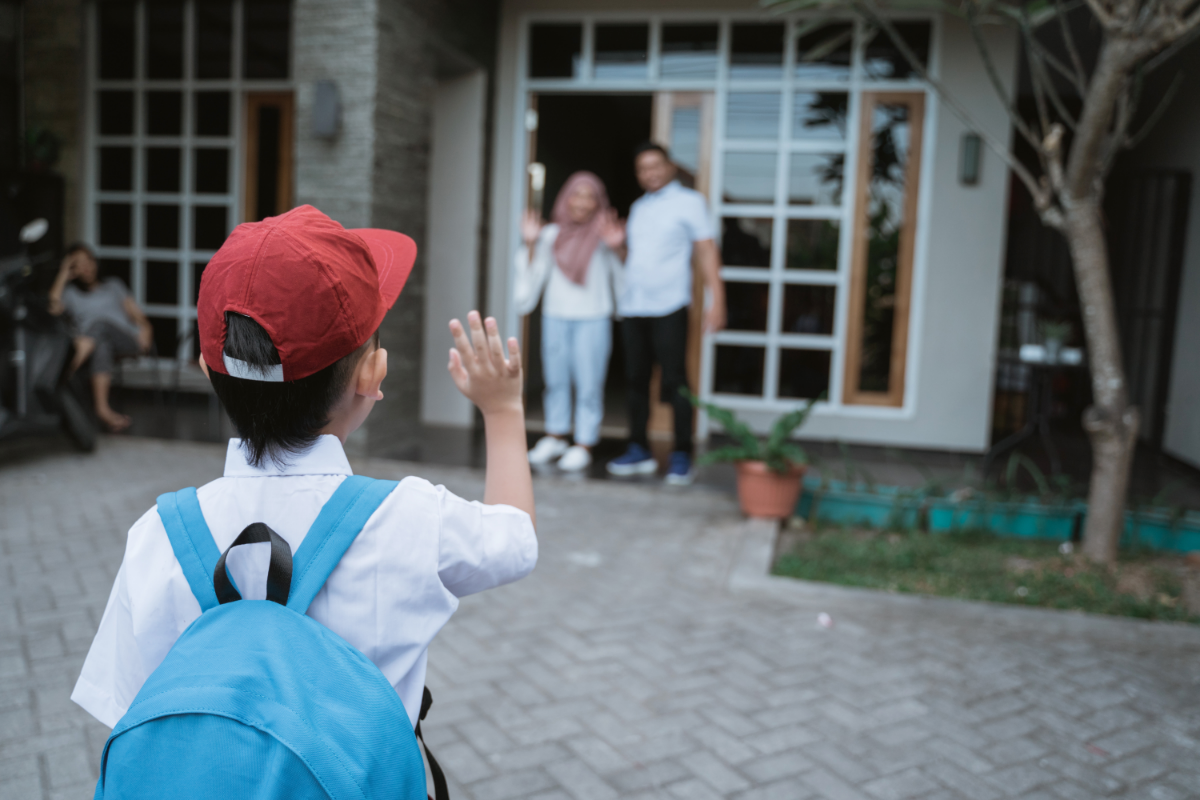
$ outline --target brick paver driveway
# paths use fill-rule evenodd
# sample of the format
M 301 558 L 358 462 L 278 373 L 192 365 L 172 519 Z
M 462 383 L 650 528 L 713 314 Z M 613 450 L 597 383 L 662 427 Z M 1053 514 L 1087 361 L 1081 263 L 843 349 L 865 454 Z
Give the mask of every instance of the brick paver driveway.
M 700 490 L 671 492 L 652 487 L 541 478 L 537 485 L 542 558 L 535 574 L 519 584 L 467 600 L 432 649 L 430 683 L 437 699 L 427 727 L 429 741 L 451 774 L 456 798 L 796 798 L 989 798 L 1200 797 L 1200 631 L 1193 628 L 852 591 L 744 576 L 750 528 L 740 524 L 730 498 Z M 90 797 L 105 730 L 67 699 L 121 558 L 125 530 L 159 492 L 206 481 L 220 473 L 221 447 L 110 437 L 91 458 L 64 452 L 10 452 L 0 471 L 0 798 Z M 471 498 L 482 494 L 481 474 L 465 470 L 372 461 L 359 469 L 384 478 L 415 470 Z M 814 624 L 820 610 L 833 615 L 833 629 Z

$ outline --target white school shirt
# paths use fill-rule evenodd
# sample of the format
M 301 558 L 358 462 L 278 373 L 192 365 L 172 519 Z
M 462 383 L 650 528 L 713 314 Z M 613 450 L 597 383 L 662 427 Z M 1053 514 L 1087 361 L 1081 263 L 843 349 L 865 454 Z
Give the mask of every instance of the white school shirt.
M 457 608 L 458 598 L 523 578 L 536 564 L 538 545 L 529 514 L 514 507 L 467 501 L 421 478 L 406 477 L 385 500 L 347 551 L 308 610 L 308 616 L 332 630 L 375 663 L 398 692 L 414 728 L 418 720 L 426 671 L 427 647 Z M 113 727 L 128 709 L 140 689 L 183 631 L 201 614 L 199 606 L 180 567 L 155 506 L 133 525 L 108 604 L 71 699 L 107 726 Z M 352 471 L 337 436 L 324 435 L 306 453 L 293 456 L 289 466 L 251 467 L 237 438 L 229 442 L 224 476 L 198 489 L 199 504 L 218 548 L 223 552 L 249 523 L 265 522 L 296 551 L 325 501 Z M 227 556 L 227 565 L 241 593 L 247 600 L 264 599 L 270 545 L 263 543 L 238 547 Z
M 583 285 L 570 280 L 558 267 L 553 248 L 560 229 L 557 224 L 549 224 L 543 228 L 534 246 L 534 254 L 531 260 L 528 247 L 523 245 L 518 250 L 515 259 L 514 299 L 518 315 L 529 314 L 535 309 L 544 289 L 543 314 L 557 319 L 584 320 L 612 318 L 614 310 L 614 293 L 620 291 L 623 268 L 619 259 L 603 241 L 598 242 L 592 254 Z
M 626 260 L 623 288 L 618 301 L 618 312 L 625 317 L 656 317 L 668 315 L 692 303 L 692 255 L 694 243 L 714 238 L 705 198 L 701 193 L 683 186 L 675 179 L 656 192 L 647 192 L 632 204 L 627 225 L 628 256 Z

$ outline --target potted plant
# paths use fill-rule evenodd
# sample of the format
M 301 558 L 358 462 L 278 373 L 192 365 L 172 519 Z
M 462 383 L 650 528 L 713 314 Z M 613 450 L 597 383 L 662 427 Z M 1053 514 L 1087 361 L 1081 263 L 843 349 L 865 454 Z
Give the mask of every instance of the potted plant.
M 803 448 L 790 440 L 791 435 L 806 419 L 816 400 L 777 419 L 766 438 L 759 437 L 729 410 L 700 400 L 693 394 L 684 390 L 692 404 L 706 411 L 736 442 L 705 453 L 698 463 L 734 462 L 737 468 L 739 501 L 743 512 L 750 517 L 779 519 L 793 515 L 801 491 L 802 480 L 807 468 L 807 457 Z

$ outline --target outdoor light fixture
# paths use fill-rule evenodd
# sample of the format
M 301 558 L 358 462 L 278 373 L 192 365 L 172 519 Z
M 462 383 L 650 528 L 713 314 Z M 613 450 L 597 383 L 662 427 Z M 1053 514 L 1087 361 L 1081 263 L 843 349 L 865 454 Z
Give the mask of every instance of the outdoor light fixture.
M 980 136 L 976 133 L 965 133 L 961 139 L 960 152 L 960 183 L 965 186 L 975 186 L 979 184 L 981 168 L 981 155 L 982 141 Z
M 316 82 L 312 116 L 311 130 L 314 137 L 329 139 L 335 138 L 339 134 L 341 123 L 341 110 L 340 95 L 337 83 L 331 80 L 321 80 Z

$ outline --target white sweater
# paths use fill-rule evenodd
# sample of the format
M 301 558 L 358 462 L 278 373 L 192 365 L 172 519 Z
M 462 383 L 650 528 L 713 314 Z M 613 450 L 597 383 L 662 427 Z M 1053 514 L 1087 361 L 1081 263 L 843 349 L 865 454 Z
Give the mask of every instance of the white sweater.
M 573 283 L 558 267 L 552 250 L 559 231 L 558 225 L 550 224 L 543 228 L 535 245 L 533 259 L 529 258 L 529 248 L 523 245 L 518 250 L 515 257 L 514 295 L 518 313 L 522 315 L 532 313 L 544 291 L 543 314 L 555 318 L 573 320 L 612 318 L 615 309 L 614 296 L 620 292 L 623 275 L 623 263 L 601 240 L 593 252 L 584 285 Z

